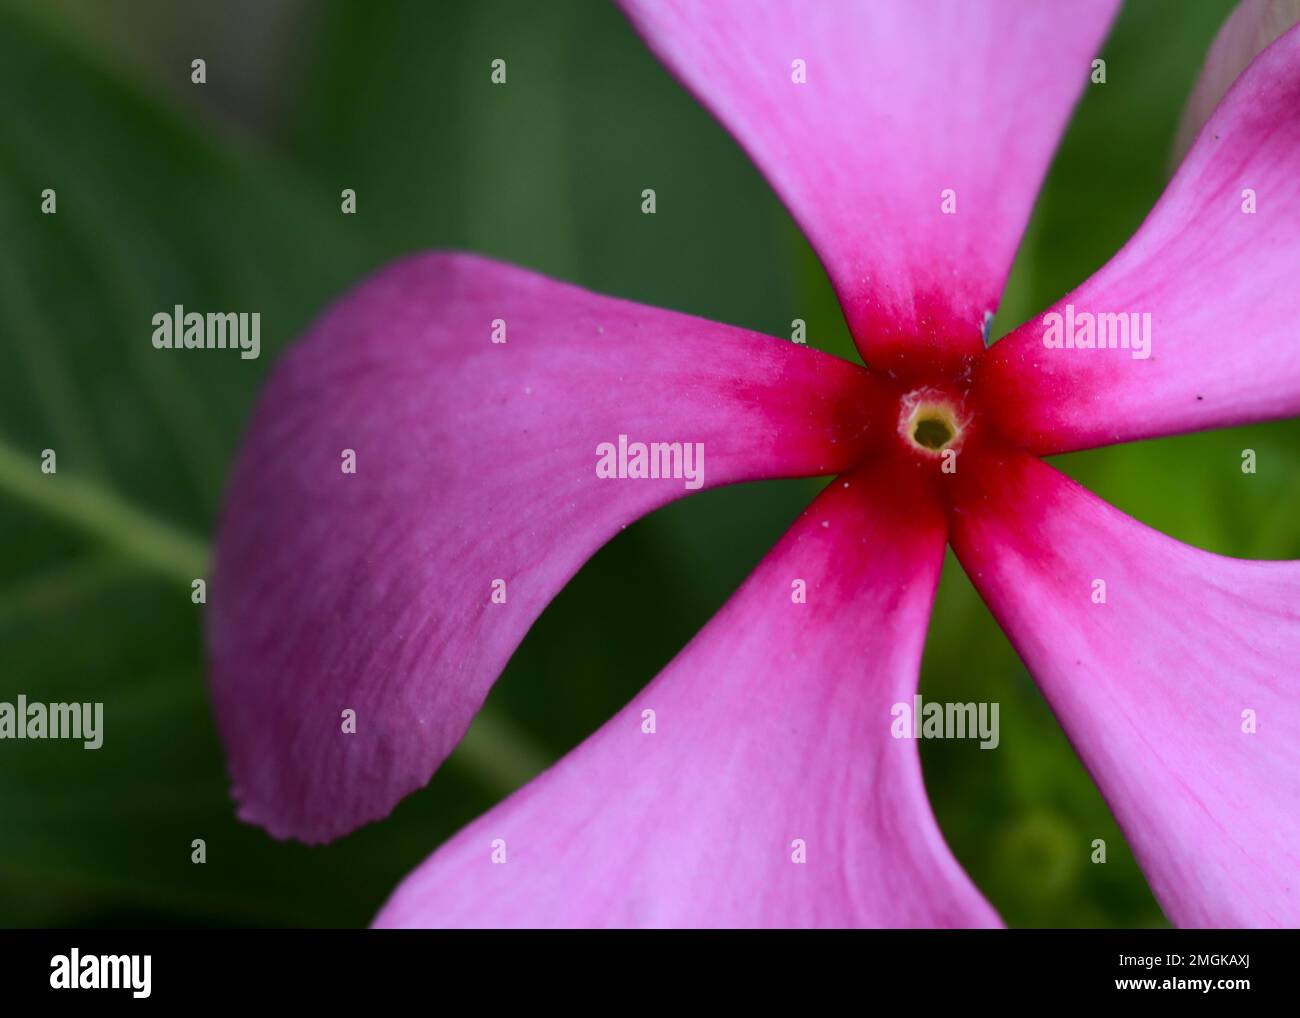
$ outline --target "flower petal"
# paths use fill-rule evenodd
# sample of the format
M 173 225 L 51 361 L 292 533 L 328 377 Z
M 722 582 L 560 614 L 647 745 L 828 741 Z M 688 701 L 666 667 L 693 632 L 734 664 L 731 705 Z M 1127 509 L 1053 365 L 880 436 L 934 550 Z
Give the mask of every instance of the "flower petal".
M 924 491 L 911 490 L 906 472 L 884 475 L 874 466 L 831 483 L 716 617 L 634 701 L 565 759 L 444 845 L 400 885 L 375 922 L 382 926 L 910 926 L 995 925 L 999 920 L 953 859 L 928 808 L 915 743 L 890 737 L 891 705 L 914 694 L 925 629 L 944 550 L 943 519 Z M 806 603 L 795 603 L 795 580 L 806 582 Z M 654 711 L 654 733 L 646 733 L 646 711 Z M 802 844 L 806 863 L 794 862 Z
M 1186 152 L 1229 88 L 1256 56 L 1266 47 L 1300 20 L 1300 0 L 1241 0 L 1217 33 L 1183 113 L 1175 145 L 1175 154 L 1180 159 Z
M 1117 5 L 1113 0 L 1060 0 L 1046 5 L 1010 0 L 874 0 L 870 3 L 722 0 L 619 0 L 632 21 L 661 60 L 736 137 L 788 206 L 828 269 L 858 347 L 869 364 L 893 371 L 926 370 L 982 352 L 985 320 L 995 309 L 1039 185 Z M 955 193 L 955 215 L 943 212 L 944 193 Z
M 1031 456 L 1011 454 L 962 466 L 966 476 L 953 518 L 953 545 L 967 572 L 1012 640 L 1105 796 L 1168 918 L 1182 926 L 1294 926 L 1300 923 L 1300 713 L 1296 682 L 1300 650 L 1300 563 L 1233 560 L 1194 549 L 1144 527 Z M 1096 603 L 1097 581 L 1104 581 L 1104 603 Z
M 219 532 L 208 630 L 212 688 L 241 816 L 280 836 L 322 841 L 387 814 L 402 796 L 423 784 L 460 739 L 507 659 L 537 615 L 586 558 L 621 527 L 688 490 L 691 479 L 601 479 L 595 475 L 599 442 L 702 442 L 702 480 L 709 486 L 762 477 L 824 474 L 842 469 L 862 456 L 874 391 L 864 369 L 786 342 L 597 295 L 470 255 L 429 254 L 405 260 L 375 276 L 333 307 L 277 368 L 264 393 L 230 483 Z M 355 734 L 342 732 L 344 710 L 355 711 Z M 504 581 L 505 604 L 491 600 L 495 580 Z M 497 320 L 505 324 L 505 344 L 490 341 Z M 355 473 L 344 472 L 346 450 L 356 453 Z
M 1149 358 L 1129 349 L 1046 349 L 1044 319 L 1031 320 L 993 346 L 981 367 L 977 382 L 1006 437 L 1037 452 L 1050 453 L 1300 414 L 1300 348 L 1295 327 L 1300 317 L 1300 93 L 1300 28 L 1289 31 L 1257 58 L 1224 99 L 1143 226 L 1108 264 L 1050 311 L 1061 315 L 1070 304 L 1075 314 L 1150 314 Z

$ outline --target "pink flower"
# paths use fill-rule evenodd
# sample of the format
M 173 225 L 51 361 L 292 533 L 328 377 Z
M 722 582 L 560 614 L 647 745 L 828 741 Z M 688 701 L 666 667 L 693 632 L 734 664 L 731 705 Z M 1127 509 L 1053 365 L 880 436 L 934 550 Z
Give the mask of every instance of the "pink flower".
M 529 625 L 593 551 L 628 523 L 693 487 L 669 450 L 659 477 L 638 477 L 630 442 L 683 442 L 708 486 L 760 478 L 837 475 L 709 625 L 629 706 L 550 770 L 442 846 L 400 886 L 378 917 L 379 925 L 995 926 L 1000 920 L 949 853 L 926 800 L 915 742 L 891 734 L 892 705 L 912 700 L 934 590 L 948 541 L 1019 651 L 1111 806 L 1169 919 L 1184 925 L 1300 924 L 1300 563 L 1238 561 L 1198 551 L 1145 528 L 1044 464 L 1039 455 L 1300 413 L 1300 29 L 1282 36 L 1233 85 L 1146 222 L 1114 259 L 1051 310 L 985 351 L 984 335 L 1040 181 L 1116 6 L 1112 0 L 856 3 L 623 0 L 631 20 L 661 59 L 731 130 L 783 198 L 824 261 L 867 369 L 785 341 L 604 297 L 468 254 L 421 254 L 382 270 L 332 307 L 273 373 L 234 471 L 219 535 L 209 630 L 212 688 L 242 817 L 279 836 L 322 842 L 382 816 L 429 777 L 456 744 Z M 1111 318 L 1135 315 L 1122 344 Z

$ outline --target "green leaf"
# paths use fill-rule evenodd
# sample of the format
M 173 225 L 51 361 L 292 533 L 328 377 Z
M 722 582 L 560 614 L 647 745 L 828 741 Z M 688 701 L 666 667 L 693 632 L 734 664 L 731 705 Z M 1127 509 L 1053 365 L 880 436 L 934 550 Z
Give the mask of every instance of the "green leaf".
M 501 719 L 482 718 L 427 797 L 404 805 L 390 821 L 323 850 L 282 843 L 236 821 L 204 687 L 200 607 L 190 603 L 190 580 L 203 576 L 223 479 L 262 377 L 275 355 L 322 306 L 380 260 L 363 226 L 340 213 L 336 191 L 189 110 L 164 106 L 44 27 L 7 8 L 0 10 L 0 94 L 13 97 L 0 124 L 0 352 L 5 369 L 0 414 L 0 645 L 0 700 L 104 702 L 104 744 L 98 751 L 56 740 L 0 742 L 0 925 L 157 922 L 357 925 L 367 921 L 403 873 L 489 800 L 523 783 L 549 761 Z M 179 303 L 195 309 L 261 312 L 263 349 L 259 360 L 242 360 L 232 351 L 158 351 L 151 346 L 152 315 Z M 44 188 L 57 191 L 57 213 L 39 211 Z M 191 841 L 206 841 L 207 864 L 191 863 Z M 56 451 L 56 473 L 40 470 L 44 449 Z

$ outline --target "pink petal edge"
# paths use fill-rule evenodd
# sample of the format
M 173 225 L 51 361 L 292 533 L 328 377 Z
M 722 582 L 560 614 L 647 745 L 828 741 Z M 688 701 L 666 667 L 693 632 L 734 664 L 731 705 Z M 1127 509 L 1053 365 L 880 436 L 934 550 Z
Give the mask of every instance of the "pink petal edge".
M 1195 550 L 1145 527 L 1034 458 L 1016 452 L 972 466 L 969 483 L 952 518 L 952 543 L 963 566 L 1020 653 L 1106 798 L 1167 917 L 1180 927 L 1300 926 L 1300 699 L 1296 698 L 1300 653 L 1300 562 L 1242 561 Z M 1105 582 L 1105 603 L 1094 603 L 1095 580 Z M 1247 734 L 1245 710 L 1252 712 L 1258 730 Z
M 1257 57 L 1223 100 L 1143 226 L 1111 261 L 1047 313 L 1117 313 L 1150 314 L 1150 356 L 1137 358 L 1131 349 L 1047 349 L 1044 344 L 1044 316 L 1030 320 L 992 347 L 979 370 L 978 385 L 1007 439 L 1040 453 L 1053 453 L 1300 414 L 1300 171 L 1300 29 L 1295 27 Z M 1256 213 L 1244 213 L 1246 188 L 1254 192 Z
M 1300 0 L 1241 0 L 1217 33 L 1184 110 L 1175 145 L 1175 152 L 1179 159 L 1189 150 L 1194 139 L 1233 83 L 1260 52 L 1300 20 Z
M 335 304 L 280 363 L 266 386 L 233 472 L 218 532 L 207 629 L 210 685 L 241 817 L 279 836 L 322 842 L 387 814 L 401 797 L 424 784 L 461 737 L 514 648 L 550 599 L 602 543 L 643 514 L 687 493 L 686 480 L 598 479 L 596 447 L 626 434 L 629 441 L 703 443 L 705 487 L 765 477 L 828 474 L 845 468 L 862 454 L 875 389 L 861 368 L 785 341 L 605 297 L 474 256 L 436 253 L 411 257 L 381 271 Z M 356 474 L 341 472 L 343 450 L 356 451 Z M 506 603 L 489 600 L 496 579 L 505 580 Z M 505 344 L 491 342 L 494 320 L 505 321 Z M 343 711 L 355 711 L 355 735 L 343 732 Z
M 640 695 L 560 763 L 447 842 L 401 884 L 374 922 L 378 926 L 673 926 L 999 926 L 999 921 L 949 852 L 928 805 L 915 743 L 890 737 L 892 704 L 911 700 L 945 541 L 943 518 L 924 490 L 909 493 L 907 473 L 890 476 L 874 465 L 832 482 L 715 618 Z M 794 603 L 793 583 L 806 581 L 807 603 Z M 655 732 L 644 731 L 647 710 L 654 711 Z M 806 862 L 793 861 L 802 843 Z
M 1042 179 L 1118 4 L 1113 0 L 1061 0 L 1037 5 L 1008 0 L 875 0 L 870 3 L 724 0 L 619 0 L 631 21 L 656 54 L 738 140 L 792 211 L 828 270 L 863 358 L 873 366 L 899 372 L 980 354 L 987 318 L 993 314 Z M 955 192 L 956 214 L 942 211 L 944 193 Z M 807 81 L 796 84 L 796 61 L 803 61 Z

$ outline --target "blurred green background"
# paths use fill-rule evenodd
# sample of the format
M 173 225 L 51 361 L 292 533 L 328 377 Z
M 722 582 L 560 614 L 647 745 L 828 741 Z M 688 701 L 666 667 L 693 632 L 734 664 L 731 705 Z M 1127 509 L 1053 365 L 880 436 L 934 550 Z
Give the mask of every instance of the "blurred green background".
M 65 742 L 0 743 L 0 925 L 365 925 L 398 880 L 450 834 L 583 739 L 644 685 L 715 611 L 820 486 L 814 481 L 768 483 L 699 494 L 632 526 L 597 555 L 534 626 L 463 745 L 430 783 L 386 820 L 323 849 L 278 842 L 235 821 L 204 688 L 198 609 L 190 603 L 188 578 L 204 557 L 226 470 L 262 376 L 322 306 L 375 266 L 415 248 L 468 247 L 612 294 L 782 335 L 802 316 L 814 346 L 853 357 L 838 307 L 817 261 L 786 213 L 731 139 L 662 70 L 616 11 L 599 0 L 535 3 L 388 0 L 200 3 L 0 0 L 0 697 L 105 701 L 106 744 L 93 754 Z M 1002 746 L 984 753 L 972 742 L 921 743 L 933 808 L 957 857 L 1012 926 L 1147 926 L 1165 922 L 1111 817 L 1007 641 L 950 558 L 928 640 L 921 687 L 927 699 L 1001 702 Z M 1228 3 L 1130 0 L 1105 51 L 1109 82 L 1088 88 L 1035 212 L 994 332 L 1000 335 L 1086 277 L 1125 241 L 1162 190 L 1181 106 Z M 1057 463 L 1138 519 L 1197 546 L 1236 556 L 1300 558 L 1300 456 L 1294 422 L 1147 443 L 1064 458 Z M 254 362 L 216 354 L 160 355 L 149 344 L 151 314 L 174 304 L 262 311 L 263 358 Z M 58 450 L 58 478 L 41 478 L 37 464 L 43 447 Z M 639 214 L 640 190 L 657 188 L 658 215 Z M 489 62 L 508 60 L 509 85 L 490 85 Z M 1240 449 L 1258 449 L 1259 474 L 1240 473 Z M 339 191 L 356 189 L 359 215 L 340 215 Z M 58 190 L 58 215 L 38 213 L 44 187 Z M 207 60 L 208 84 L 190 84 L 190 60 Z M 1088 862 L 1092 839 L 1109 843 L 1107 865 Z M 190 864 L 191 839 L 207 840 L 207 865 Z M 834 138 L 816 158 L 836 158 Z

